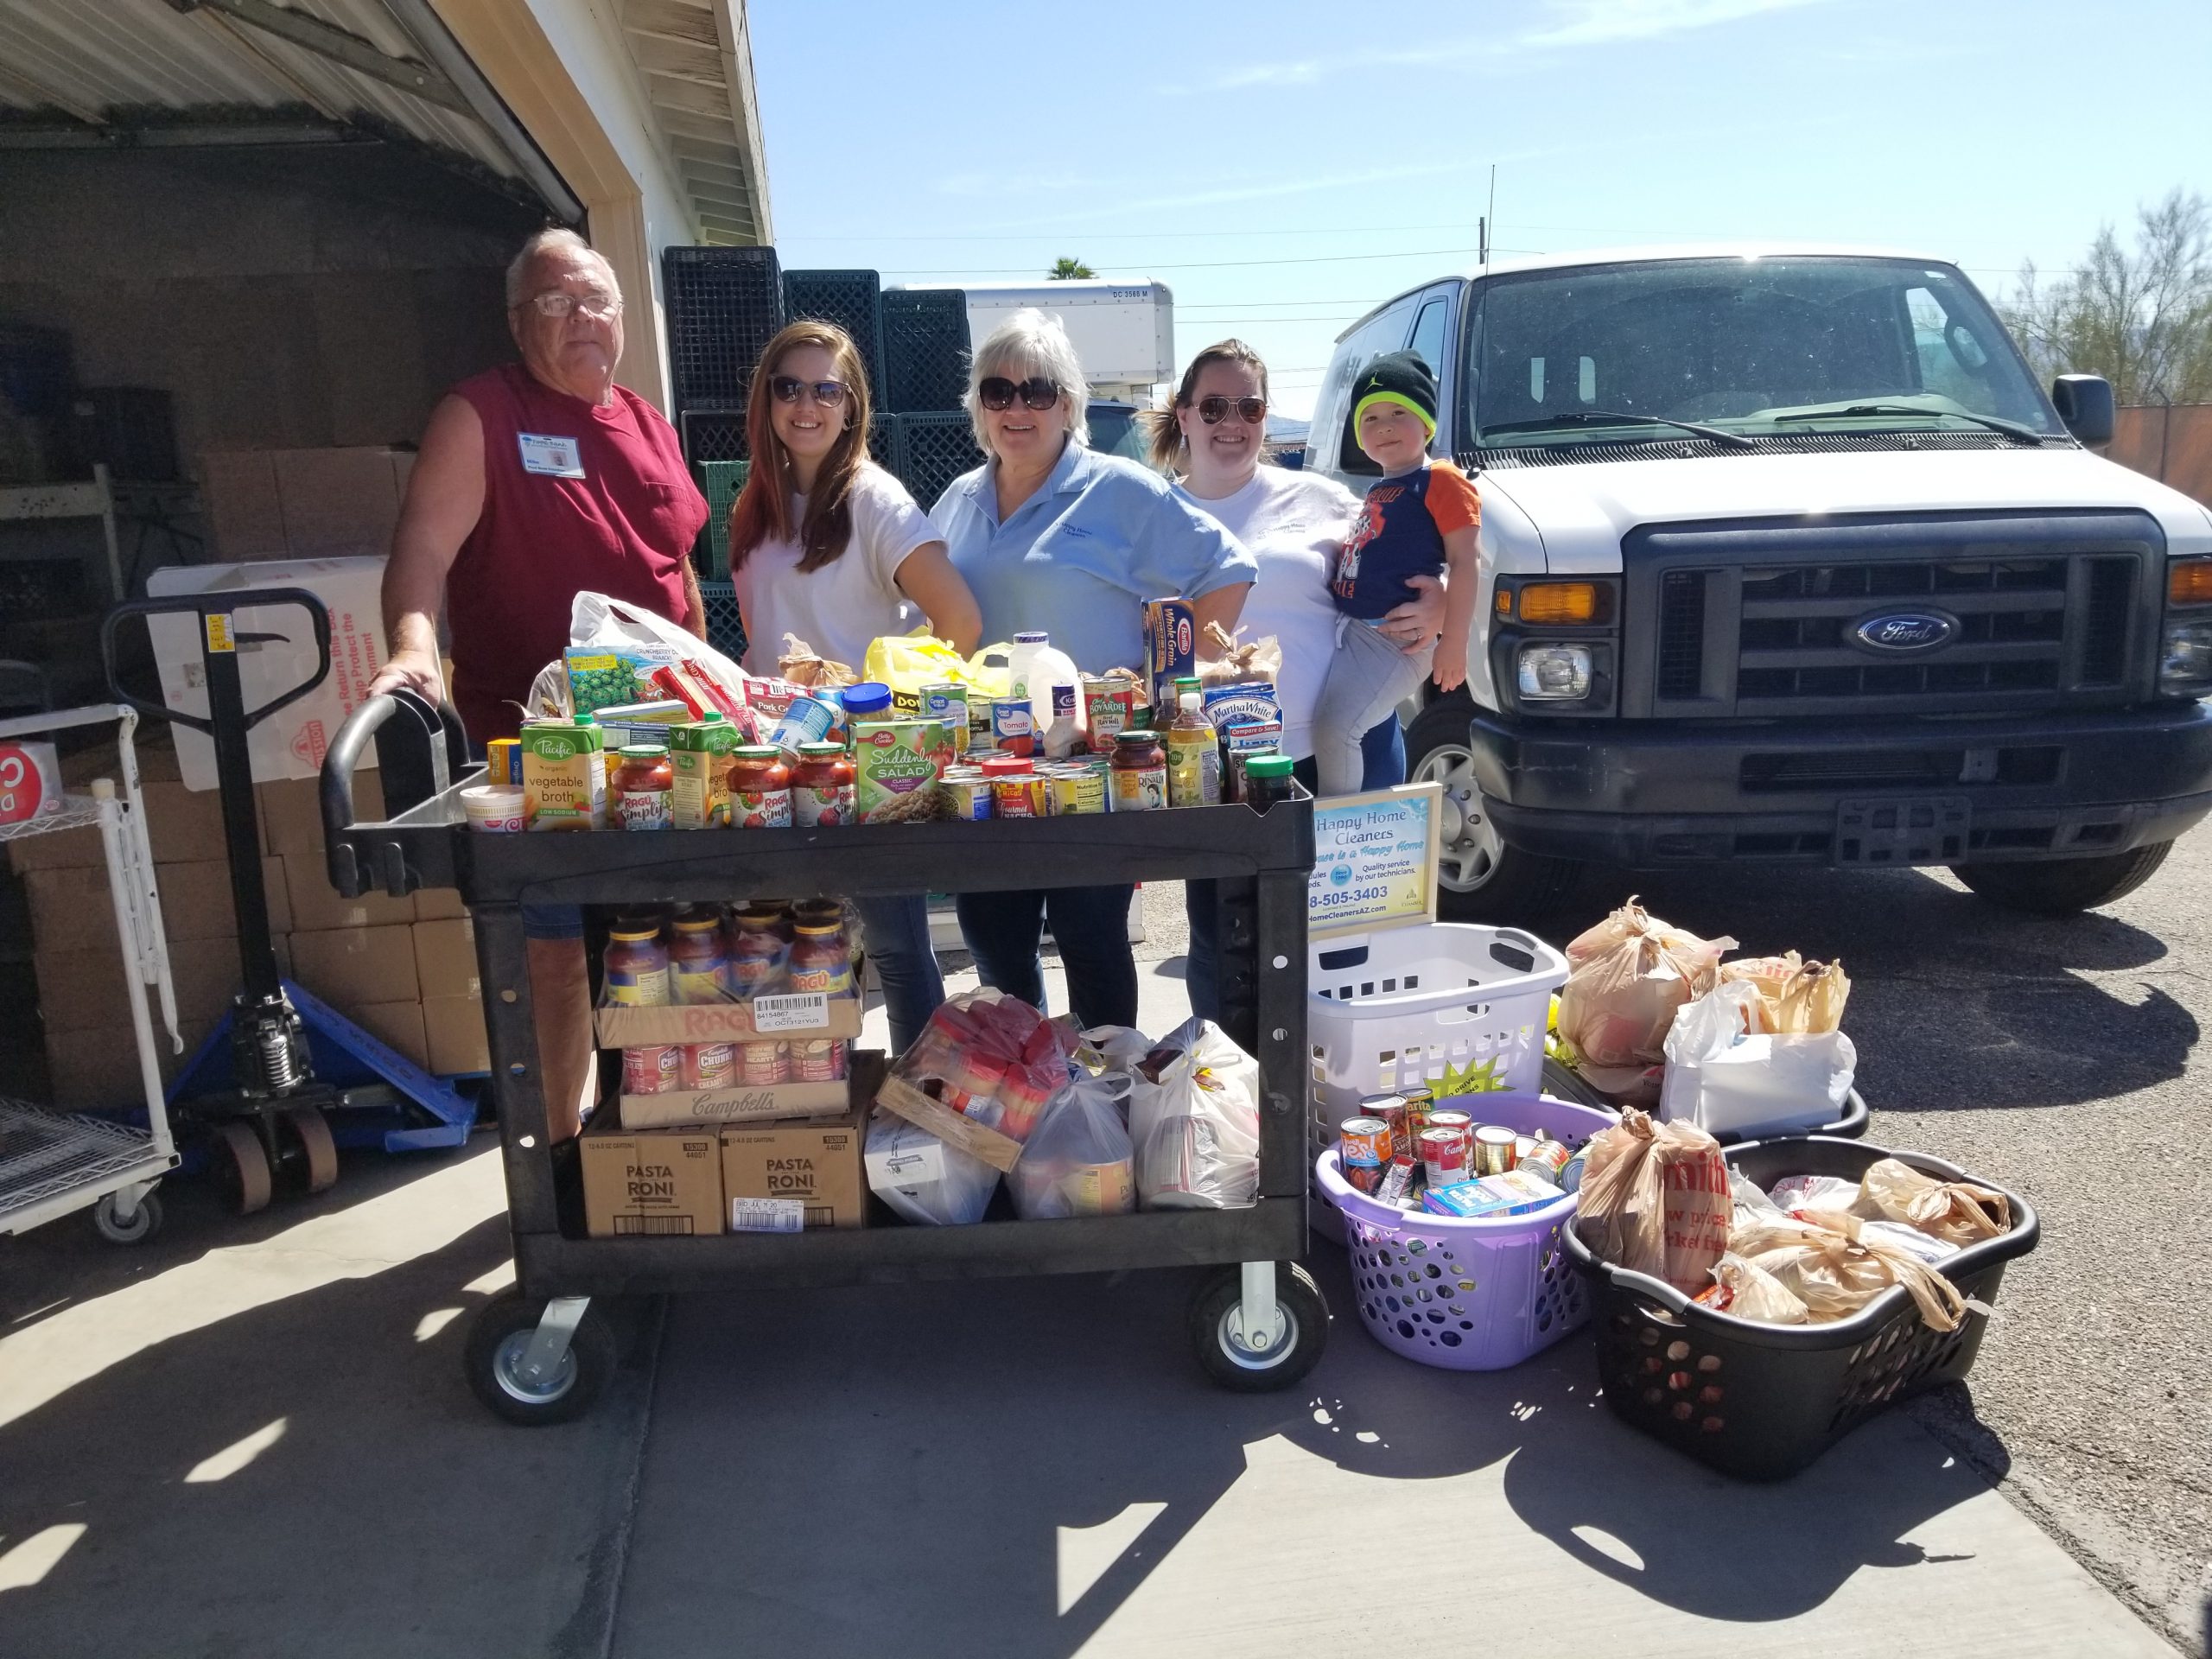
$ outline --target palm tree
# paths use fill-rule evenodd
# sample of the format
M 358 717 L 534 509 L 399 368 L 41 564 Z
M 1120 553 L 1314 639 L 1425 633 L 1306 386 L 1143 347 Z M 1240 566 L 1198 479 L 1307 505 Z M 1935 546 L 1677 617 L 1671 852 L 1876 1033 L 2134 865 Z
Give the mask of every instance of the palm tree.
M 1061 257 L 1056 260 L 1054 266 L 1048 273 L 1049 280 L 1060 281 L 1095 278 L 1096 271 L 1079 259 L 1070 257 Z

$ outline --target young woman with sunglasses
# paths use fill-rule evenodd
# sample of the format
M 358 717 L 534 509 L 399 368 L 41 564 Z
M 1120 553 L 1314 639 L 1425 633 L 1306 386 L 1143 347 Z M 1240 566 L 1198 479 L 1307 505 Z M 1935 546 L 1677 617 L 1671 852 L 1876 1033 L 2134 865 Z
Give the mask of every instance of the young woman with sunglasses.
M 1141 605 L 1149 599 L 1179 596 L 1189 601 L 1200 627 L 1211 620 L 1233 627 L 1255 567 L 1234 537 L 1141 464 L 1088 448 L 1085 378 L 1063 326 L 1039 312 L 1025 309 L 999 326 L 976 350 L 967 403 L 987 463 L 950 484 L 931 512 L 958 569 L 980 601 L 986 639 L 1010 641 L 1018 630 L 1045 630 L 1084 674 L 1141 666 Z M 1118 886 L 960 895 L 960 924 L 984 982 L 1042 1008 L 1045 1001 L 1039 943 L 1048 917 L 1066 974 L 1071 1008 L 1084 1026 L 1136 1024 L 1137 979 L 1126 929 L 1132 888 Z
M 748 639 L 744 664 L 753 674 L 773 675 L 789 632 L 828 658 L 859 667 L 873 639 L 912 631 L 917 608 L 935 634 L 967 655 L 980 640 L 980 617 L 974 596 L 948 559 L 944 542 L 899 482 L 867 457 L 871 400 L 861 359 L 850 337 L 832 324 L 804 321 L 787 327 L 764 350 L 751 387 L 747 426 L 753 466 L 732 512 L 729 543 L 732 582 Z M 868 953 L 879 966 L 894 1049 L 910 1044 L 943 998 L 942 979 L 930 944 L 925 898 L 915 896 L 857 899 Z
M 1283 653 L 1275 690 L 1284 720 L 1281 752 L 1299 760 L 1301 779 L 1313 786 L 1313 715 L 1332 657 L 1338 617 L 1328 587 L 1337 550 L 1359 514 L 1360 499 L 1336 480 L 1316 474 L 1260 464 L 1269 391 L 1266 365 L 1254 348 L 1234 338 L 1205 348 L 1187 366 L 1171 408 L 1146 413 L 1154 464 L 1178 474 L 1177 493 L 1218 519 L 1253 554 L 1258 576 L 1243 610 L 1241 626 L 1248 639 L 1274 636 Z M 1185 980 L 1194 1014 L 1218 1020 L 1216 893 L 1211 880 L 1185 884 L 1191 929 Z M 1440 583 L 1426 577 L 1418 580 L 1418 597 L 1397 607 L 1379 626 L 1414 650 L 1437 636 L 1445 613 Z M 1406 763 L 1402 734 L 1394 715 L 1367 734 L 1364 789 L 1387 788 L 1403 781 Z

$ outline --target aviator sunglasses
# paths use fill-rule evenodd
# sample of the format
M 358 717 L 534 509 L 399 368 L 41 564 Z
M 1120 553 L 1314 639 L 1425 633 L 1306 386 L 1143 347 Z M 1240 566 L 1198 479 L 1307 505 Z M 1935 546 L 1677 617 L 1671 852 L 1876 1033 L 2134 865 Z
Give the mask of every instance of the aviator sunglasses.
M 1060 390 L 1048 378 L 1035 376 L 1018 384 L 1002 377 L 984 378 L 976 388 L 979 400 L 984 408 L 997 412 L 1011 408 L 1017 395 L 1027 408 L 1035 412 L 1052 409 L 1060 400 Z
M 803 391 L 810 393 L 814 401 L 823 408 L 835 408 L 842 404 L 847 394 L 847 386 L 837 381 L 804 382 L 793 377 L 776 376 L 770 380 L 770 391 L 778 400 L 787 404 L 797 404 Z
M 1243 423 L 1257 425 L 1264 419 L 1268 406 L 1265 399 L 1255 395 L 1233 399 L 1220 396 L 1211 396 L 1199 400 L 1196 407 L 1203 422 L 1210 425 L 1221 423 L 1234 409 Z

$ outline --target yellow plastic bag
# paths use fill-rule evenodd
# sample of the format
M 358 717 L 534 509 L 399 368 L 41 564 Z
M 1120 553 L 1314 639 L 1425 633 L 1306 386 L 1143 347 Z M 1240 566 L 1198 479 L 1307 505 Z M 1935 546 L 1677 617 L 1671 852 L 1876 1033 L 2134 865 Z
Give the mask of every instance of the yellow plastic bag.
M 957 683 L 989 696 L 1005 696 L 1007 681 L 1006 661 L 1012 648 L 1009 643 L 985 646 L 972 658 L 963 658 L 950 645 L 923 630 L 908 635 L 880 637 L 869 643 L 861 671 L 864 680 L 885 684 L 895 694 L 912 695 L 931 685 Z M 995 653 L 1001 659 L 995 667 L 987 660 Z

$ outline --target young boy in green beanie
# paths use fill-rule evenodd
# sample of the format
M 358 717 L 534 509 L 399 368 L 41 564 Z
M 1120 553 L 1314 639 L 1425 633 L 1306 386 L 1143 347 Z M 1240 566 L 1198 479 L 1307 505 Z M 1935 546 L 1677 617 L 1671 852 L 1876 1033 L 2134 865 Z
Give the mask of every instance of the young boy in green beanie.
M 1361 448 L 1384 472 L 1365 497 L 1361 513 L 1337 558 L 1331 587 L 1338 617 L 1335 648 L 1313 720 L 1319 793 L 1325 797 L 1357 791 L 1363 778 L 1361 739 L 1432 672 L 1440 690 L 1452 691 L 1465 680 L 1467 646 L 1477 588 L 1479 501 L 1473 482 L 1450 462 L 1429 460 L 1426 450 L 1436 430 L 1437 391 L 1433 376 L 1420 355 L 1404 351 L 1380 357 L 1363 372 L 1354 392 L 1354 427 Z M 1374 625 L 1408 597 L 1408 577 L 1438 575 L 1448 569 L 1442 639 L 1406 651 Z

